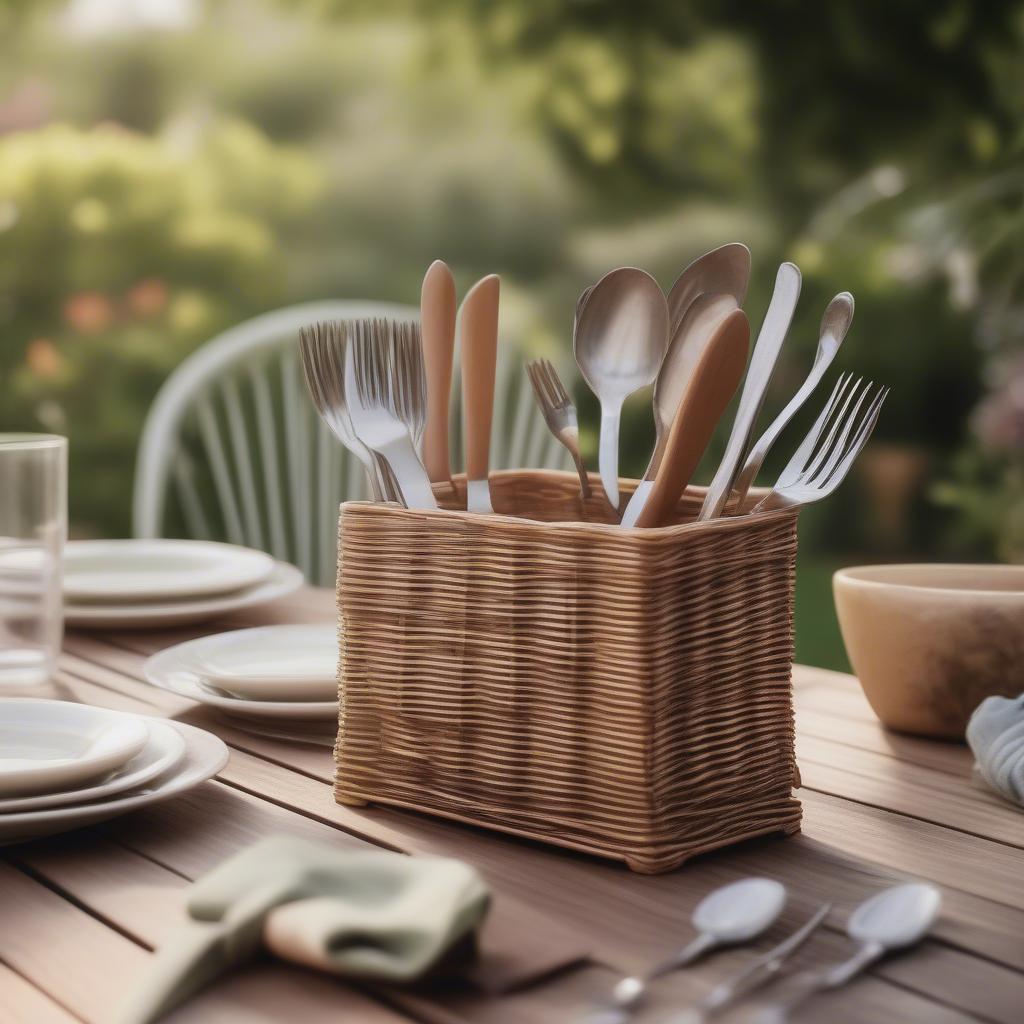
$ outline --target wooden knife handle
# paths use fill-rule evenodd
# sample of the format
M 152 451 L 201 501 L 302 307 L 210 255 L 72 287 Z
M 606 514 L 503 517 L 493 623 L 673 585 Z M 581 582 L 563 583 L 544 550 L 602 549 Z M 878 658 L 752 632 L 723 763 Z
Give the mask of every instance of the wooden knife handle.
M 661 526 L 671 514 L 701 459 L 718 422 L 733 396 L 743 376 L 749 349 L 749 322 L 742 310 L 736 309 L 719 323 L 694 369 L 669 431 L 664 453 L 652 490 L 636 523 L 637 527 Z
M 466 473 L 470 480 L 486 479 L 488 475 L 497 353 L 497 336 L 500 281 L 498 275 L 490 275 L 475 284 L 462 302 L 460 326 Z
M 447 482 L 450 478 L 449 435 L 449 413 L 456 314 L 456 295 L 455 284 L 451 271 L 443 261 L 437 259 L 430 266 L 424 278 L 421 293 L 421 329 L 427 393 L 427 413 L 423 441 L 423 456 L 428 475 L 432 482 Z

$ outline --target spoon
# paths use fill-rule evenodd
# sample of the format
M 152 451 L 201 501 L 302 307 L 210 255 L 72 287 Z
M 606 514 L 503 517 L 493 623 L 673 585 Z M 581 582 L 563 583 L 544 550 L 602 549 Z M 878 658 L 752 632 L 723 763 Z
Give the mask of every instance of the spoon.
M 758 473 L 768 452 L 789 422 L 810 396 L 824 375 L 838 351 L 851 325 L 854 313 L 854 298 L 849 292 L 842 292 L 835 296 L 826 309 L 822 319 L 818 346 L 812 368 L 798 391 L 753 447 L 733 487 L 737 505 L 741 504 Z
M 749 324 L 742 310 L 734 309 L 714 330 L 691 376 L 671 426 L 657 474 L 652 480 L 648 477 L 637 487 L 644 492 L 639 501 L 630 501 L 622 520 L 622 526 L 655 527 L 661 525 L 670 515 L 697 467 L 720 419 L 742 379 L 749 349 Z M 635 520 L 629 514 L 636 509 Z
M 668 293 L 671 335 L 675 336 L 689 307 L 699 295 L 709 292 L 724 292 L 736 296 L 737 305 L 741 305 L 745 296 L 750 276 L 751 258 L 749 249 L 741 243 L 732 242 L 718 247 L 702 255 L 690 263 L 679 276 Z
M 786 900 L 786 888 L 777 881 L 763 878 L 748 878 L 724 886 L 712 892 L 697 905 L 691 919 L 698 934 L 690 943 L 643 975 L 623 978 L 613 988 L 611 1005 L 600 1008 L 588 1020 L 588 1024 L 620 1024 L 627 1019 L 642 997 L 651 981 L 688 964 L 715 948 L 749 942 L 761 934 L 779 917 Z
M 698 515 L 698 522 L 719 517 L 730 493 L 742 459 L 746 452 L 753 429 L 799 297 L 801 282 L 800 270 L 793 263 L 785 262 L 778 269 L 774 292 L 757 340 L 724 456 L 708 488 L 703 505 Z
M 915 944 L 929 931 L 937 916 L 941 905 L 941 893 L 933 886 L 921 883 L 910 883 L 882 891 L 858 906 L 848 921 L 846 930 L 849 937 L 859 944 L 859 949 L 851 957 L 832 966 L 806 972 L 798 976 L 800 983 L 795 992 L 783 1002 L 768 1008 L 757 1017 L 757 1024 L 778 1024 L 786 1019 L 790 1011 L 816 992 L 841 986 L 865 968 L 888 952 Z
M 691 301 L 673 335 L 654 384 L 653 405 L 656 433 L 655 446 L 642 482 L 631 497 L 622 518 L 623 525 L 633 525 L 649 490 L 644 484 L 655 478 L 663 458 L 669 428 L 695 366 L 709 342 L 717 325 L 731 312 L 739 307 L 745 295 L 749 277 L 750 259 L 747 247 L 735 244 L 717 249 L 691 264 L 679 279 L 673 291 L 688 292 L 698 286 L 706 289 Z M 728 259 L 722 250 L 736 251 Z
M 600 402 L 602 413 L 599 448 L 599 470 L 604 488 L 611 505 L 618 507 L 618 436 L 622 405 L 627 397 L 653 381 L 659 369 L 668 342 L 668 309 L 665 297 L 657 283 L 649 274 L 636 268 L 620 268 L 605 275 L 591 290 L 580 311 L 574 334 L 574 352 L 581 373 Z

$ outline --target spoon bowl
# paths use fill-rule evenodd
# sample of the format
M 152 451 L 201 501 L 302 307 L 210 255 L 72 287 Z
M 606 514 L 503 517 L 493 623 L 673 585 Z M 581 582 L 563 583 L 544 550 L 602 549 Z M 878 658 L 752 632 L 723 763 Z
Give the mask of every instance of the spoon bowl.
M 748 941 L 759 935 L 777 919 L 786 901 L 786 888 L 777 881 L 764 878 L 748 878 L 717 889 L 702 900 L 695 910 L 692 919 L 694 926 L 699 932 L 713 936 L 717 945 L 728 945 Z
M 745 297 L 749 281 L 751 265 L 751 253 L 743 243 L 732 242 L 713 249 L 692 261 L 681 273 L 668 293 L 668 303 L 672 337 L 676 334 L 691 304 L 703 293 L 716 292 L 734 295 L 738 307 Z
M 937 916 L 941 905 L 941 895 L 934 886 L 918 883 L 911 883 L 883 891 L 858 906 L 848 921 L 847 932 L 850 938 L 862 944 L 878 944 L 890 951 L 919 942 L 929 931 Z
M 600 475 L 611 505 L 618 507 L 618 434 L 622 405 L 627 397 L 654 381 L 667 347 L 669 315 L 666 299 L 656 281 L 647 273 L 636 268 L 619 268 L 604 276 L 590 291 L 580 309 L 574 333 L 574 350 L 577 363 L 584 378 L 601 403 L 602 414 L 599 454 Z

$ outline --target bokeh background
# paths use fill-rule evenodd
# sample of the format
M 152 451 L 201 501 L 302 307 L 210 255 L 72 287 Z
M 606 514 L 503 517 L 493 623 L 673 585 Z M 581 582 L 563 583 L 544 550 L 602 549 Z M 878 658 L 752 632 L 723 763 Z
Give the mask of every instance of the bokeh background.
M 833 668 L 846 666 L 829 595 L 832 569 L 862 560 L 1024 558 L 1024 3 L 947 0 L 888 4 L 721 0 L 579 0 L 539 4 L 516 0 L 4 0 L 0 22 L 0 430 L 48 429 L 71 436 L 71 528 L 77 536 L 127 536 L 135 445 L 148 405 L 169 370 L 218 331 L 264 310 L 307 299 L 364 298 L 417 302 L 422 273 L 435 256 L 453 266 L 461 292 L 485 272 L 503 275 L 503 341 L 531 352 L 569 347 L 573 305 L 580 290 L 617 264 L 643 265 L 667 288 L 691 257 L 726 240 L 744 240 L 755 255 L 747 311 L 758 328 L 781 259 L 795 260 L 805 276 L 800 306 L 766 409 L 778 410 L 809 368 L 824 305 L 840 289 L 855 293 L 857 317 L 838 363 L 893 387 L 874 439 L 841 493 L 803 515 L 798 587 L 797 658 Z M 639 398 L 627 408 L 622 469 L 642 472 L 653 436 L 648 404 Z M 577 393 L 592 458 L 598 412 L 588 394 Z M 802 434 L 798 422 L 779 445 L 767 479 Z

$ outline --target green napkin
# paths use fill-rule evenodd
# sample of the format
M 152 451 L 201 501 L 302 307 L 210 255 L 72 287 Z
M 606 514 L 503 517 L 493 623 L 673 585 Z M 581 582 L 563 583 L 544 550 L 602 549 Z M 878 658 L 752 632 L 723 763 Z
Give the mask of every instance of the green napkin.
M 281 958 L 358 979 L 408 983 L 439 969 L 454 952 L 473 954 L 475 933 L 489 910 L 490 893 L 476 870 L 458 861 L 439 858 L 414 858 L 382 851 L 340 852 L 326 845 L 276 836 L 263 841 L 223 863 L 193 885 L 187 905 L 190 922 L 156 954 L 149 975 L 124 1006 L 115 1024 L 149 1024 L 232 966 L 250 958 L 264 945 Z

